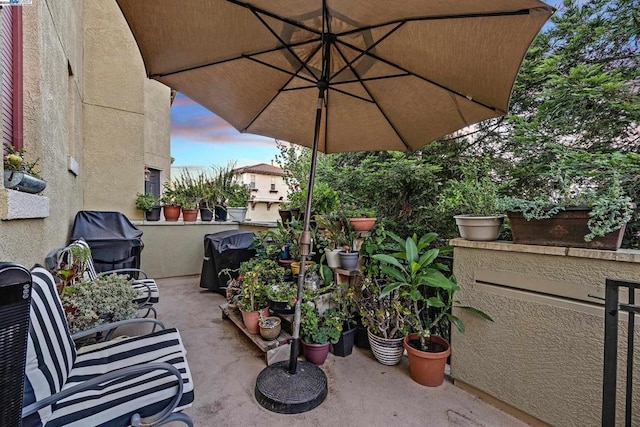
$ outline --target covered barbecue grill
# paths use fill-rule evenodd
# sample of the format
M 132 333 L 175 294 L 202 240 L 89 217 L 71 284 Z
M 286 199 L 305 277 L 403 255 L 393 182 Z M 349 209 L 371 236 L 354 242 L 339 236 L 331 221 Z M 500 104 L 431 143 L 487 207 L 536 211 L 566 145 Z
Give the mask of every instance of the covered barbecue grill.
M 81 238 L 87 242 L 90 248 L 95 268 L 98 273 L 118 269 L 140 268 L 141 254 L 144 245 L 141 239 L 143 232 L 133 225 L 125 215 L 119 212 L 103 211 L 79 211 L 76 215 L 73 226 L 71 240 L 74 241 Z

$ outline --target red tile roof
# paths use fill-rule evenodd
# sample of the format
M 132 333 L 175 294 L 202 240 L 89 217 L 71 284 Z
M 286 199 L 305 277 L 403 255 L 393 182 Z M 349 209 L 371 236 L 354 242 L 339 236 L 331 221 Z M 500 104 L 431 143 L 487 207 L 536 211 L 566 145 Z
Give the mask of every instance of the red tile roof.
M 234 169 L 235 174 L 252 173 L 266 175 L 284 176 L 285 173 L 283 169 L 279 167 L 263 163 L 258 164 Z

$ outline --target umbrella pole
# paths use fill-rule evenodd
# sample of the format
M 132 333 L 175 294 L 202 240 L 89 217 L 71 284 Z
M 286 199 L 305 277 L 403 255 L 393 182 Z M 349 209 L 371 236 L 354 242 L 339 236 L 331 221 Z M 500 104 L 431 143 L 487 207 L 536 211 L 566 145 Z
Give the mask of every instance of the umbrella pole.
M 291 343 L 290 341 L 291 348 L 289 364 L 289 373 L 293 375 L 297 373 L 297 357 L 299 353 L 300 339 L 299 335 L 301 319 L 301 308 L 307 257 L 310 253 L 311 242 L 310 225 L 311 209 L 315 176 L 317 158 L 319 137 L 325 88 L 321 86 L 319 91 L 318 104 L 316 113 L 315 130 L 312 151 L 309 181 L 307 192 L 303 231 L 300 238 L 300 268 L 298 278 L 298 285 L 293 327 Z

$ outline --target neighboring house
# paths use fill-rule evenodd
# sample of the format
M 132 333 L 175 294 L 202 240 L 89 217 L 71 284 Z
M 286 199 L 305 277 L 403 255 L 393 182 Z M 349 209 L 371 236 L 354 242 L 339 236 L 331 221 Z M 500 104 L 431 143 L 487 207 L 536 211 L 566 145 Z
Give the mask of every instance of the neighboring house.
M 262 221 L 277 221 L 280 217 L 278 212 L 280 203 L 287 201 L 287 192 L 288 188 L 284 180 L 284 170 L 279 167 L 263 163 L 234 169 L 239 181 L 249 186 L 251 190 L 252 200 L 249 204 L 248 208 L 247 219 L 255 222 Z
M 2 41 L 0 61 L 4 78 L 2 97 L 3 116 L 12 118 L 2 122 L 2 140 L 17 147 L 24 147 L 30 160 L 39 159 L 38 165 L 48 187 L 38 196 L 0 188 L 0 260 L 17 262 L 27 266 L 42 262 L 52 248 L 66 244 L 75 214 L 80 210 L 111 210 L 123 212 L 131 219 L 143 218 L 142 212 L 136 211 L 134 201 L 137 192 L 158 191 L 170 172 L 169 115 L 171 92 L 169 88 L 147 78 L 137 46 L 115 1 L 90 0 L 68 1 L 42 1 L 22 6 L 3 6 L 0 10 Z

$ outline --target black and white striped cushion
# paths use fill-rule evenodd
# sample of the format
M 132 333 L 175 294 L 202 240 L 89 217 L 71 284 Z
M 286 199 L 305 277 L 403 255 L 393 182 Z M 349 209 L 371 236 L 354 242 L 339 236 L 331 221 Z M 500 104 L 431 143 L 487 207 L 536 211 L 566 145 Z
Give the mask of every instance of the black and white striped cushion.
M 31 323 L 28 337 L 27 356 L 25 375 L 24 406 L 47 397 L 60 391 L 67 381 L 77 356 L 75 346 L 70 336 L 68 326 L 59 297 L 55 288 L 53 276 L 45 269 L 41 267 L 36 267 L 31 271 L 33 283 L 30 317 Z M 51 413 L 51 407 L 40 410 L 23 421 L 23 426 L 36 425 L 46 422 Z
M 186 352 L 177 329 L 167 329 L 143 336 L 130 338 L 78 354 L 71 338 L 60 300 L 55 289 L 54 279 L 46 269 L 37 267 L 32 270 L 33 284 L 31 312 L 31 325 L 28 340 L 24 406 L 101 375 L 123 368 L 159 362 L 169 362 L 181 372 L 183 383 L 183 395 L 175 412 L 191 406 L 193 400 L 193 382 L 185 357 Z M 23 426 L 52 426 L 73 425 L 77 426 L 128 425 L 132 415 L 137 412 L 143 417 L 155 415 L 164 409 L 177 392 L 175 377 L 165 371 L 158 370 L 140 375 L 135 375 L 111 381 L 101 386 L 72 395 L 23 419 Z
M 155 371 L 145 374 L 119 379 L 106 384 L 102 387 L 79 393 L 57 403 L 46 426 L 76 425 L 81 426 L 114 425 L 127 425 L 132 415 L 137 412 L 143 417 L 151 416 L 161 411 L 176 394 L 177 388 L 175 377 L 164 371 Z M 174 329 L 167 329 L 151 334 L 116 342 L 112 345 L 84 353 L 79 354 L 64 389 L 68 388 L 100 375 L 122 368 L 156 362 L 169 362 L 181 371 L 183 381 L 183 396 L 175 411 L 190 407 L 193 401 L 193 384 L 191 374 L 184 357 L 185 351 L 178 331 Z

